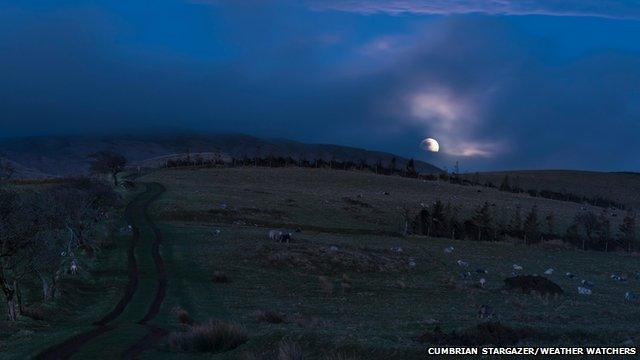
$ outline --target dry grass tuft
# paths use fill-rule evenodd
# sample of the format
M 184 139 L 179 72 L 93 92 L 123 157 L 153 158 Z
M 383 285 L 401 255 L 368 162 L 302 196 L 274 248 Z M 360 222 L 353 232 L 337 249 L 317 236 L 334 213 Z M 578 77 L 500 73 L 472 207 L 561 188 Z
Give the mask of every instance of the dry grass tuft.
M 304 355 L 301 347 L 297 343 L 290 341 L 283 341 L 279 344 L 278 351 L 278 360 L 300 360 L 304 359 Z
M 260 310 L 256 312 L 256 318 L 258 322 L 264 322 L 274 324 L 284 323 L 286 322 L 285 317 L 281 314 L 277 312 L 270 310 Z
M 177 332 L 171 333 L 168 340 L 171 348 L 178 351 L 191 352 L 213 353 L 229 351 L 236 348 L 244 343 L 248 340 L 247 330 L 243 326 L 236 324 L 217 321 L 210 321 L 209 323 L 190 327 L 186 332 Z
M 407 254 L 393 252 L 386 249 L 376 249 L 361 247 L 342 246 L 337 250 L 333 250 L 329 247 L 316 244 L 299 243 L 292 244 L 285 248 L 272 244 L 261 245 L 249 251 L 251 258 L 266 267 L 277 268 L 288 268 L 309 273 L 328 275 L 340 275 L 346 272 L 355 273 L 387 273 L 406 272 L 409 259 Z

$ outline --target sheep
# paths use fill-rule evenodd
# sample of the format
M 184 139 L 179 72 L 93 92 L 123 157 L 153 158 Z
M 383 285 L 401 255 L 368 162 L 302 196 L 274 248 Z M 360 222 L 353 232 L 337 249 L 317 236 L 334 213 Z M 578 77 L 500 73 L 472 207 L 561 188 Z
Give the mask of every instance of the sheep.
M 517 264 L 513 264 L 513 266 L 512 266 L 514 271 L 522 271 L 523 269 L 523 267 Z
M 583 279 L 581 282 L 582 287 L 589 288 L 587 289 L 591 289 L 595 286 L 594 283 L 591 282 Z
M 568 272 L 564 275 L 569 278 L 574 278 L 575 276 L 573 273 L 569 272 Z
M 578 286 L 578 293 L 582 295 L 590 295 L 592 294 L 592 290 L 588 288 L 580 286 L 579 288 Z
M 625 300 L 629 301 L 634 302 L 637 300 L 637 295 L 631 291 L 627 291 L 625 294 Z
M 553 274 L 554 270 L 553 268 L 551 268 L 547 269 L 544 273 L 545 275 L 549 275 Z
M 479 284 L 481 288 L 484 288 L 486 284 L 486 282 L 487 282 L 485 278 L 480 278 L 479 280 Z
M 282 231 L 278 230 L 270 230 L 268 234 L 269 239 L 275 241 L 279 242 L 288 243 L 291 241 L 292 235 L 291 233 L 286 233 Z
M 454 251 L 454 247 L 452 246 L 450 246 L 444 249 L 445 254 L 446 253 L 452 253 Z
M 399 253 L 402 253 L 403 252 L 403 248 L 399 246 L 394 246 L 396 247 L 391 247 L 391 251 Z
M 332 244 L 329 248 L 329 251 L 334 252 L 340 251 L 339 250 L 339 248 L 337 246 L 333 245 Z
M 623 282 L 627 282 L 627 278 L 621 275 L 617 274 L 612 274 L 610 278 L 616 281 Z
M 468 263 L 462 260 L 457 260 L 457 262 L 456 262 L 458 266 L 465 268 L 466 268 L 470 265 Z
M 72 275 L 76 275 L 78 271 L 78 267 L 77 260 L 75 259 L 73 259 L 70 266 L 70 270 Z
M 479 308 L 478 313 L 478 317 L 481 319 L 490 319 L 492 318 L 494 313 L 493 308 L 487 305 L 481 305 Z
M 488 271 L 484 269 L 478 268 L 477 270 L 476 268 L 476 273 L 481 274 L 487 274 L 488 272 Z

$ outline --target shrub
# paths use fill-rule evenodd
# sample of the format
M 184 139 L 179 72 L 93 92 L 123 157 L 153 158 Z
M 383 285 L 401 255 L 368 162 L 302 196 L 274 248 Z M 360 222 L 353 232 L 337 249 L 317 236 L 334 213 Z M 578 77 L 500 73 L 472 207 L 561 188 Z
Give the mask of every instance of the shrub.
M 172 349 L 180 351 L 191 352 L 205 352 L 214 353 L 228 351 L 236 348 L 244 343 L 248 340 L 247 330 L 243 326 L 236 324 L 217 321 L 211 321 L 206 324 L 194 326 L 185 332 L 175 332 L 170 334 L 169 339 L 169 343 Z
M 187 311 L 183 309 L 178 307 L 179 308 L 174 309 L 174 311 L 180 323 L 184 325 L 191 325 L 193 322 L 189 315 Z

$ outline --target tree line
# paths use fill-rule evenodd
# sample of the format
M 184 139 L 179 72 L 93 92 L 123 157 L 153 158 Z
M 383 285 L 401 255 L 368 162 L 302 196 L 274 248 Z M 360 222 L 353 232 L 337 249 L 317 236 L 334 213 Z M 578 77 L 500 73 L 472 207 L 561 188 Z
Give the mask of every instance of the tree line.
M 471 216 L 465 219 L 460 218 L 460 207 L 438 200 L 432 204 L 424 207 L 414 216 L 405 214 L 407 228 L 414 234 L 453 239 L 465 239 L 477 241 L 501 241 L 511 238 L 521 239 L 525 244 L 533 244 L 554 239 L 559 239 L 585 250 L 608 251 L 622 249 L 629 252 L 637 250 L 638 243 L 635 213 L 627 212 L 617 230 L 613 229 L 609 219 L 604 212 L 597 214 L 589 211 L 585 211 L 577 214 L 565 232 L 558 231 L 556 216 L 551 212 L 543 216 L 534 205 L 525 215 L 518 205 L 508 219 L 500 218 L 496 212 L 495 207 L 486 202 L 476 208 Z

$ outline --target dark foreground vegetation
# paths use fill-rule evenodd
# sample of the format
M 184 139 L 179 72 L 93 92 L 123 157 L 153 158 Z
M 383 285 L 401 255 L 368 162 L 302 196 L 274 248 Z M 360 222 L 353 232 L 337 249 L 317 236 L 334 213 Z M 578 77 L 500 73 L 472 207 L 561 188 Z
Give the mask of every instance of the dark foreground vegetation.
M 0 285 L 10 320 L 15 321 L 20 316 L 39 317 L 33 305 L 53 302 L 58 296 L 60 283 L 77 275 L 79 271 L 86 269 L 86 260 L 94 257 L 100 248 L 109 246 L 109 236 L 113 209 L 120 205 L 119 198 L 111 187 L 93 179 L 83 178 L 75 178 L 33 189 L 17 189 L 10 187 L 0 187 Z

